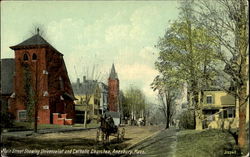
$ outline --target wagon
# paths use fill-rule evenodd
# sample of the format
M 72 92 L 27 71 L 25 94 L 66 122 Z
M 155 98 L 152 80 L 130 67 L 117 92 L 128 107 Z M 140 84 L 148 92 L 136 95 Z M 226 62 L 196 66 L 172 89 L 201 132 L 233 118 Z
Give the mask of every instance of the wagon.
M 125 132 L 125 128 L 119 128 L 119 126 L 117 125 L 115 125 L 113 118 L 111 116 L 105 117 L 106 116 L 100 118 L 100 120 L 101 124 L 97 131 L 96 137 L 96 141 L 98 142 L 100 141 L 104 143 L 108 143 L 109 141 L 109 136 L 115 136 L 118 142 L 124 140 Z

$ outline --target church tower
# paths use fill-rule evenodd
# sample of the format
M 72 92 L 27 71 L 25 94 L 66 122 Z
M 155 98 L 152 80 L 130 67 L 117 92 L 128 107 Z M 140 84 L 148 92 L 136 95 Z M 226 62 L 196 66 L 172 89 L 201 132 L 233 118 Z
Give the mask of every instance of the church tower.
M 119 112 L 119 81 L 117 73 L 116 73 L 114 64 L 113 63 L 111 70 L 108 80 L 108 107 L 109 111 L 114 112 Z
M 26 121 L 27 117 L 32 118 L 36 116 L 37 122 L 40 124 L 50 124 L 55 122 L 53 118 L 54 114 L 65 114 L 68 116 L 64 119 L 69 119 L 73 120 L 75 116 L 75 109 L 74 102 L 75 98 L 68 75 L 65 63 L 63 58 L 63 54 L 58 51 L 44 39 L 39 35 L 39 29 L 37 29 L 37 34 L 26 40 L 17 45 L 9 47 L 14 50 L 15 56 L 15 68 L 13 81 L 14 85 L 13 103 L 9 107 L 10 112 L 13 113 L 17 121 Z M 29 112 L 31 115 L 27 116 Z
M 10 47 L 11 49 L 15 51 L 15 69 L 14 82 L 15 100 L 14 98 L 15 103 L 10 108 L 10 109 L 18 121 L 27 120 L 28 110 L 27 103 L 28 105 L 29 101 L 37 99 L 37 104 L 33 104 L 38 108 L 33 107 L 33 111 L 37 110 L 37 118 L 39 123 L 48 124 L 50 123 L 50 112 L 48 94 L 48 84 L 46 84 L 48 77 L 46 69 L 47 69 L 46 60 L 46 48 L 49 44 L 39 35 L 39 28 L 36 34 L 30 38 L 17 45 Z M 36 115 L 34 112 L 33 116 Z

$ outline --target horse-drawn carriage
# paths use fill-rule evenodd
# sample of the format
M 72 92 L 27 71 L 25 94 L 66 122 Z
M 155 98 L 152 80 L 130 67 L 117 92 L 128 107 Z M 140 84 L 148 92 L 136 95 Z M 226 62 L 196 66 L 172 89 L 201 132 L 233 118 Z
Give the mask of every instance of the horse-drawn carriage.
M 124 140 L 125 130 L 124 128 L 119 128 L 119 125 L 116 125 L 111 115 L 108 115 L 107 117 L 106 113 L 104 116 L 100 117 L 100 120 L 101 124 L 98 130 L 97 131 L 96 140 L 97 142 L 102 141 L 103 143 L 106 142 L 106 143 L 109 142 L 109 136 L 115 136 L 117 139 L 117 141 L 122 141 Z

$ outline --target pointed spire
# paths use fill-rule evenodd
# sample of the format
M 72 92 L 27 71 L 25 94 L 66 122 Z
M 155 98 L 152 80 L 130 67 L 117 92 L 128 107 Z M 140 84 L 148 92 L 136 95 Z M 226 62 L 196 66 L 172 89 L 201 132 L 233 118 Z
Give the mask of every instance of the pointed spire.
M 117 73 L 116 73 L 114 64 L 113 62 L 112 66 L 109 78 L 114 79 L 118 79 Z

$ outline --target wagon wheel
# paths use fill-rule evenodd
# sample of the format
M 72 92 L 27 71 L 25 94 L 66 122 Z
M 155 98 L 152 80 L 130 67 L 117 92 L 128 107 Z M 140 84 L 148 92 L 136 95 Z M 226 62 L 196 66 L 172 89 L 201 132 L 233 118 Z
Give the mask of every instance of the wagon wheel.
M 117 133 L 117 142 L 121 141 L 120 140 L 120 130 L 118 128 Z
M 124 140 L 125 132 L 125 128 L 122 128 L 121 135 L 120 139 L 121 139 L 122 142 Z
M 97 130 L 96 138 L 96 142 L 99 142 L 100 133 L 100 129 Z
M 103 131 L 101 131 L 101 140 L 103 144 L 104 142 L 105 138 L 104 140 L 105 136 L 105 135 Z

